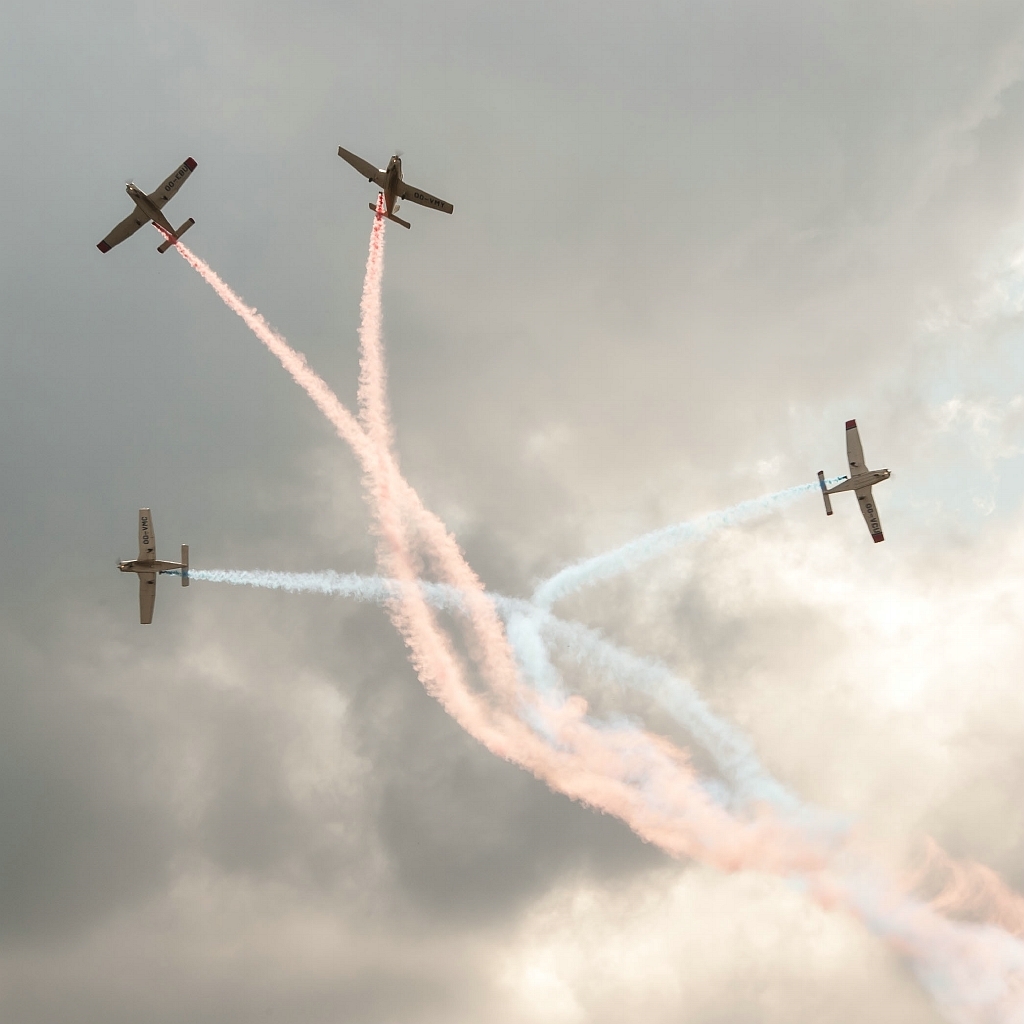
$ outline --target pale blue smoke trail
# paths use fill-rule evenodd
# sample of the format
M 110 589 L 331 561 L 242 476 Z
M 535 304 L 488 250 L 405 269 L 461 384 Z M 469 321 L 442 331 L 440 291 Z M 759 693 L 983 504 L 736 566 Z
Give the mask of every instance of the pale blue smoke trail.
M 641 536 L 611 551 L 572 564 L 537 585 L 532 598 L 533 604 L 549 609 L 555 602 L 574 593 L 583 587 L 621 574 L 657 557 L 682 543 L 701 539 L 718 529 L 767 514 L 787 505 L 803 495 L 818 488 L 818 483 L 809 483 L 743 502 L 689 521 L 664 527 Z M 834 482 L 830 480 L 825 483 L 831 487 Z

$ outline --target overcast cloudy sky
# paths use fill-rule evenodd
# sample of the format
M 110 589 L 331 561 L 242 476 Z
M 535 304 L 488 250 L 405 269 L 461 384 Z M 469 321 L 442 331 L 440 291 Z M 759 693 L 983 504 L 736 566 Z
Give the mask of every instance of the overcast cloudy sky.
M 424 693 L 384 612 L 337 599 L 163 581 L 152 627 L 138 625 L 136 587 L 114 564 L 134 555 L 137 507 L 151 505 L 163 558 L 189 541 L 194 566 L 373 572 L 374 553 L 357 465 L 308 400 L 203 282 L 148 229 L 103 257 L 94 246 L 129 210 L 125 180 L 150 190 L 189 154 L 199 165 L 168 214 L 197 220 L 186 242 L 303 351 L 347 403 L 355 399 L 359 297 L 375 190 L 336 157 L 339 143 L 377 163 L 402 149 L 407 179 L 455 204 L 454 217 L 406 206 L 413 230 L 389 229 L 383 309 L 402 469 L 454 532 L 489 588 L 525 598 L 540 578 L 646 531 L 846 468 L 843 421 L 857 417 L 868 462 L 894 472 L 876 492 L 887 543 L 873 546 L 851 496 L 839 496 L 830 520 L 813 492 L 773 515 L 733 528 L 557 606 L 691 679 L 717 712 L 747 732 L 766 766 L 799 795 L 844 815 L 896 864 L 929 836 L 1024 887 L 1024 697 L 1019 686 L 1024 598 L 1024 10 L 1013 0 L 668 0 L 595 3 L 102 2 L 11 3 L 0 36 L 3 244 L 0 255 L 0 1018 L 11 1024 L 250 1024 L 463 1024 L 935 1022 L 945 1019 L 897 954 L 849 916 L 827 913 L 781 879 L 670 860 L 614 819 L 578 806 L 478 746 Z M 652 723 L 685 746 L 688 736 L 651 708 Z

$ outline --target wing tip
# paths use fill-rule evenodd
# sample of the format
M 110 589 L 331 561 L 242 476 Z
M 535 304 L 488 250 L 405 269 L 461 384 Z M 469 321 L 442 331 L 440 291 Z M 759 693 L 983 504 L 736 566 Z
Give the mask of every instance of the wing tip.
M 876 534 L 872 534 L 873 542 L 878 543 L 884 541 L 884 536 L 881 532 Z
M 850 420 L 846 421 L 846 429 L 848 430 L 852 429 L 856 429 L 857 426 L 855 418 Z
M 197 166 L 197 161 L 190 156 L 184 162 L 185 166 L 189 168 L 190 171 L 194 171 Z
M 105 253 L 110 251 L 111 247 L 105 240 L 97 243 L 97 247 L 101 253 Z

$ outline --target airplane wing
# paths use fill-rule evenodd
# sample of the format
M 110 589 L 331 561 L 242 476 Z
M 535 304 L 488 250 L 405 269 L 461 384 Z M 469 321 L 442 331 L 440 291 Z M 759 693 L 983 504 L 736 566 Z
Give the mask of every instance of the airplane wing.
M 139 509 L 139 562 L 153 562 L 155 558 L 155 536 L 150 508 Z
M 131 214 L 116 226 L 97 246 L 101 252 L 106 252 L 133 234 L 141 227 L 151 220 L 137 205 Z
M 180 187 L 196 167 L 198 163 L 190 157 L 169 176 L 155 191 L 147 196 L 159 209 L 178 191 Z
M 155 601 L 156 573 L 139 573 L 140 624 L 151 624 L 152 620 Z
M 401 199 L 423 206 L 433 208 L 449 214 L 453 213 L 453 205 L 405 183 L 402 190 L 398 194 Z
M 385 175 L 382 170 L 365 160 L 339 146 L 337 154 L 356 169 L 360 174 L 376 184 L 381 188 L 385 188 Z
M 858 429 L 855 419 L 846 422 L 846 440 L 851 477 L 868 471 L 864 461 L 863 451 Z
M 884 537 L 877 510 L 873 501 L 872 488 L 868 487 L 857 489 L 855 492 L 861 511 L 873 540 L 876 543 L 883 541 Z

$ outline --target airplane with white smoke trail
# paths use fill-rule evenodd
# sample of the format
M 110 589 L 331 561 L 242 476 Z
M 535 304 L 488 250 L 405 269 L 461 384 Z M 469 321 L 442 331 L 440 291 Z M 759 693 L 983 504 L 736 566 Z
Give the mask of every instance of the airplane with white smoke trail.
M 181 562 L 156 560 L 156 543 L 151 512 L 150 508 L 141 508 L 139 512 L 139 554 L 136 560 L 122 560 L 118 562 L 118 567 L 121 572 L 135 572 L 139 578 L 140 623 L 151 625 L 155 601 L 156 575 L 164 573 L 180 573 L 182 586 L 189 586 L 189 548 L 187 544 L 181 544 Z
M 827 515 L 833 514 L 829 495 L 834 493 L 851 490 L 855 492 L 861 511 L 873 540 L 876 543 L 883 541 L 884 537 L 877 510 L 873 500 L 872 485 L 888 479 L 891 475 L 888 469 L 870 471 L 866 467 L 858 428 L 855 419 L 846 422 L 846 440 L 850 472 L 850 476 L 842 482 L 832 487 L 827 487 L 823 471 L 818 471 L 818 477 L 823 496 Z
M 103 254 L 135 233 L 138 229 L 151 221 L 165 234 L 165 240 L 158 248 L 158 252 L 164 253 L 196 222 L 191 217 L 175 231 L 161 211 L 164 205 L 174 196 L 198 164 L 192 157 L 188 157 L 155 191 L 147 194 L 130 181 L 126 185 L 126 192 L 136 205 L 134 211 L 114 228 L 97 246 Z
M 392 156 L 386 168 L 381 169 L 339 146 L 338 155 L 352 166 L 370 181 L 382 189 L 385 205 L 383 216 L 408 229 L 412 225 L 394 215 L 400 209 L 397 200 L 401 199 L 450 214 L 453 213 L 453 205 L 404 182 L 402 175 L 402 161 L 398 153 Z M 370 209 L 377 213 L 377 205 L 370 203 Z

